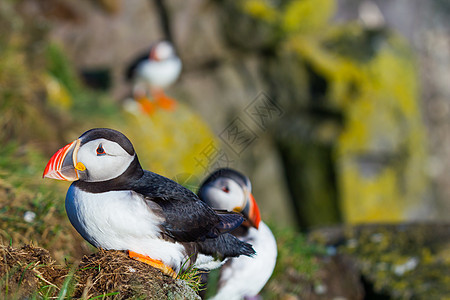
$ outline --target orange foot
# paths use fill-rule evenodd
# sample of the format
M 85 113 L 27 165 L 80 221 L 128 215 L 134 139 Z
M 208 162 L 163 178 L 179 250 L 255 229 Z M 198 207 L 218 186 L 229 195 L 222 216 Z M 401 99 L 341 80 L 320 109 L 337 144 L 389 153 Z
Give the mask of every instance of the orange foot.
M 128 253 L 130 258 L 143 262 L 156 268 L 160 270 L 165 274 L 173 278 L 177 278 L 177 273 L 170 267 L 166 265 L 162 262 L 158 260 L 153 259 L 145 255 L 140 254 L 129 250 Z
M 155 100 L 155 105 L 160 107 L 161 108 L 166 110 L 171 111 L 175 110 L 177 104 L 175 100 L 165 95 L 164 91 L 159 90 L 153 92 L 152 95 Z
M 147 98 L 146 97 L 142 97 L 135 100 L 140 104 L 140 105 L 143 111 L 149 115 L 152 115 L 155 111 L 156 107 L 154 103 Z

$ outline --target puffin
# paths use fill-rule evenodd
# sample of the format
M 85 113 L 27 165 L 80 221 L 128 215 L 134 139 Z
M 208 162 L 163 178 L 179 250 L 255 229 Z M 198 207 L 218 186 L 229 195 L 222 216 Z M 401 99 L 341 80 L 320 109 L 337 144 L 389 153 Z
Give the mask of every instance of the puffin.
M 258 294 L 267 282 L 271 276 L 275 267 L 277 255 L 277 246 L 275 238 L 268 226 L 261 220 L 259 208 L 251 192 L 252 188 L 249 178 L 236 170 L 228 168 L 221 168 L 210 174 L 201 185 L 197 193 L 202 201 L 216 209 L 224 209 L 231 212 L 238 212 L 243 214 L 246 219 L 232 234 L 239 238 L 242 242 L 246 242 L 253 246 L 256 253 L 252 258 L 242 256 L 230 259 L 224 264 L 220 270 L 217 293 L 212 299 L 224 299 L 226 300 L 256 298 Z
M 174 110 L 176 106 L 176 101 L 165 94 L 164 90 L 175 82 L 178 78 L 181 72 L 182 67 L 182 63 L 175 51 L 173 44 L 165 40 L 157 42 L 151 46 L 150 51 L 146 52 L 143 56 L 140 56 L 131 63 L 127 69 L 126 74 L 126 79 L 133 82 L 133 99 L 138 102 L 146 113 L 151 114 L 159 107 L 166 110 Z
M 218 267 L 229 258 L 243 255 L 251 257 L 256 253 L 251 245 L 238 239 L 229 232 L 238 227 L 245 220 L 240 214 L 228 212 L 224 210 L 215 210 L 199 199 L 197 195 L 181 185 L 167 178 L 142 168 L 132 144 L 128 138 L 120 132 L 109 128 L 95 128 L 85 132 L 77 139 L 57 151 L 50 159 L 44 170 L 43 177 L 60 180 L 73 181 L 67 192 L 65 202 L 66 212 L 71 223 L 81 236 L 95 247 L 110 250 L 126 250 L 130 257 L 158 268 L 165 274 L 175 278 L 179 272 L 192 266 L 207 271 Z

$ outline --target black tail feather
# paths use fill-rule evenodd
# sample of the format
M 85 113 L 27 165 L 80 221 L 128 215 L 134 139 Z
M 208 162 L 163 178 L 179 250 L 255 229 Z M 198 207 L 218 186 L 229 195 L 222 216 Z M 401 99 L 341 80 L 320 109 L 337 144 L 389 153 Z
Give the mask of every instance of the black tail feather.
M 222 259 L 230 257 L 237 257 L 241 255 L 252 256 L 256 253 L 251 245 L 240 240 L 229 233 L 226 233 L 216 238 L 210 239 L 206 239 L 203 241 L 198 243 L 200 252 L 205 254 L 214 256 Z

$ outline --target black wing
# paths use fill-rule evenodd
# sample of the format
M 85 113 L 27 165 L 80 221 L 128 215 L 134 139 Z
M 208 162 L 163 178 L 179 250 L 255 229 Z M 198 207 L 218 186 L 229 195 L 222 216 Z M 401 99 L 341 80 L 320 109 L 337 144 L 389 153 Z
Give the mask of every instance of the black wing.
M 134 79 L 135 73 L 138 66 L 138 65 L 144 61 L 149 59 L 149 56 L 150 50 L 149 50 L 132 61 L 128 67 L 127 68 L 124 75 L 125 75 L 125 79 L 128 81 L 130 81 Z
M 160 207 L 165 220 L 162 226 L 165 234 L 180 242 L 189 242 L 202 241 L 208 238 L 215 238 L 238 227 L 245 220 L 240 214 L 221 211 L 215 211 L 210 207 L 199 199 L 194 193 L 175 182 L 167 178 L 151 172 L 146 171 L 141 178 L 132 189 L 141 194 L 149 201 L 157 203 Z

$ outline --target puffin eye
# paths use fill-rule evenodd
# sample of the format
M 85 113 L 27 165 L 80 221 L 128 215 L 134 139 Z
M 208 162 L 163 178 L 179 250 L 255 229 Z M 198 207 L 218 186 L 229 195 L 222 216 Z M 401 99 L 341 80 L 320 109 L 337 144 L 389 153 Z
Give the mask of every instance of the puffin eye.
M 222 191 L 226 192 L 224 193 L 229 193 L 230 190 L 229 189 L 227 186 L 223 186 L 222 189 Z
M 99 144 L 98 148 L 96 150 L 97 156 L 101 156 L 106 154 L 105 150 L 103 149 L 102 144 Z

